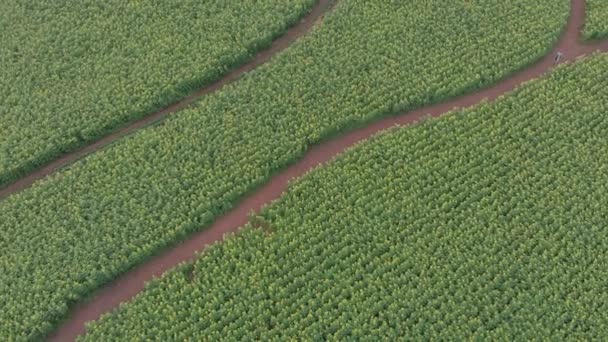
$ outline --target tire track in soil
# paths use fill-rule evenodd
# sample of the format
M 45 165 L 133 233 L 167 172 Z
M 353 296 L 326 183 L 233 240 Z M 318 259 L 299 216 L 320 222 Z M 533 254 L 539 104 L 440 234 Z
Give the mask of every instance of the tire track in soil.
M 257 212 L 265 205 L 278 198 L 287 188 L 290 180 L 303 175 L 320 164 L 325 163 L 355 144 L 362 141 L 379 132 L 395 126 L 407 126 L 427 116 L 438 117 L 455 109 L 470 107 L 484 100 L 492 101 L 510 91 L 525 82 L 539 77 L 554 67 L 553 59 L 558 51 L 563 53 L 562 63 L 572 61 L 584 55 L 596 52 L 608 52 L 608 40 L 592 42 L 580 42 L 579 35 L 584 25 L 585 15 L 585 0 L 571 0 L 571 11 L 567 26 L 558 43 L 546 56 L 529 67 L 485 89 L 444 102 L 380 119 L 364 127 L 347 132 L 328 141 L 310 147 L 299 161 L 274 175 L 262 186 L 239 202 L 232 210 L 220 217 L 206 229 L 196 233 L 187 240 L 153 258 L 100 289 L 89 301 L 75 305 L 72 309 L 69 319 L 50 336 L 50 341 L 69 341 L 86 332 L 85 324 L 118 307 L 120 303 L 128 301 L 144 289 L 144 284 L 180 263 L 194 260 L 196 253 L 202 250 L 205 245 L 220 241 L 226 233 L 235 232 L 248 221 L 249 215 L 252 211 Z
M 101 149 L 143 128 L 162 121 L 168 116 L 188 106 L 205 95 L 212 93 L 233 82 L 246 73 L 269 61 L 273 57 L 287 48 L 296 40 L 310 31 L 314 25 L 334 4 L 336 0 L 317 0 L 317 4 L 296 24 L 290 28 L 282 35 L 273 41 L 269 47 L 255 54 L 252 60 L 234 69 L 221 78 L 173 104 L 161 110 L 134 121 L 94 142 L 69 153 L 65 154 L 45 165 L 27 174 L 21 178 L 0 188 L 0 200 L 29 187 L 37 181 L 44 178 L 84 157 Z

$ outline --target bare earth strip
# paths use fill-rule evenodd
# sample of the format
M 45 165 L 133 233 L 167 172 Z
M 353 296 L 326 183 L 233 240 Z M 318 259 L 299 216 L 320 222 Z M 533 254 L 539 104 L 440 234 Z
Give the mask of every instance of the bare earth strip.
M 564 56 L 561 62 L 571 61 L 581 56 L 598 51 L 608 52 L 608 40 L 594 43 L 583 43 L 578 38 L 585 21 L 585 7 L 584 0 L 571 0 L 571 15 L 566 29 L 556 47 L 544 58 L 528 68 L 486 89 L 439 104 L 385 118 L 310 148 L 301 160 L 272 177 L 266 184 L 241 201 L 236 207 L 220 218 L 213 224 L 172 249 L 165 252 L 122 276 L 98 291 L 92 299 L 73 308 L 70 318 L 49 338 L 53 341 L 68 341 L 85 332 L 85 322 L 98 319 L 101 315 L 118 307 L 120 303 L 128 301 L 144 289 L 145 283 L 161 275 L 166 271 L 180 263 L 192 260 L 205 245 L 220 241 L 227 232 L 234 232 L 248 221 L 249 214 L 253 211 L 259 211 L 262 206 L 276 199 L 287 189 L 288 183 L 292 178 L 301 176 L 320 164 L 327 162 L 353 145 L 381 131 L 396 125 L 404 126 L 415 122 L 428 115 L 435 117 L 442 115 L 456 108 L 470 107 L 485 100 L 492 101 L 510 91 L 525 82 L 539 77 L 554 67 L 554 57 L 559 50 Z M 113 136 L 87 148 L 76 156 L 70 157 L 65 162 L 49 166 L 24 180 L 11 193 L 27 186 L 37 179 L 49 174 L 56 168 L 64 165 L 111 142 L 128 133 L 155 120 L 147 118 L 145 123 L 135 123 L 131 129 Z M 321 1 L 302 25 L 289 32 L 290 38 L 282 38 L 270 51 L 278 51 L 305 31 L 313 26 L 315 19 L 321 16 L 324 11 L 330 8 L 329 1 Z M 162 112 L 157 113 L 157 119 L 190 103 L 198 96 L 218 88 L 222 85 L 238 77 L 239 72 L 235 72 L 231 79 L 223 80 L 212 88 L 186 99 Z M 266 60 L 271 56 L 272 52 L 264 52 Z M 0 198 L 6 196 L 6 189 L 0 192 Z
M 296 40 L 311 30 L 317 20 L 333 6 L 335 0 L 318 0 L 317 4 L 310 11 L 299 23 L 287 30 L 287 32 L 272 43 L 270 47 L 256 54 L 253 60 L 233 70 L 228 74 L 211 84 L 159 111 L 139 119 L 91 144 L 64 155 L 59 158 L 0 189 L 0 200 L 5 198 L 30 186 L 35 182 L 76 161 L 107 146 L 124 137 L 135 132 L 140 129 L 163 120 L 167 116 L 184 108 L 205 95 L 216 91 L 239 78 L 244 74 L 267 62 L 274 56 L 288 47 Z

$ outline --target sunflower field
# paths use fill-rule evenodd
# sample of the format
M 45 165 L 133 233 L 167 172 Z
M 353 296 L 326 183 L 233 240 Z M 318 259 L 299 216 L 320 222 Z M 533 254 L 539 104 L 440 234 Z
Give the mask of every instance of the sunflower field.
M 159 125 L 147 128 L 54 174 L 31 187 L 0 202 L 0 335 L 12 339 L 41 337 L 68 313 L 69 307 L 118 275 L 194 232 L 203 229 L 241 197 L 269 178 L 271 174 L 301 156 L 309 146 L 335 133 L 389 114 L 435 102 L 489 85 L 530 64 L 549 51 L 566 25 L 570 1 L 559 0 L 550 4 L 533 0 L 448 1 L 444 0 L 392 1 L 341 0 L 330 14 L 312 32 L 266 64 L 169 118 Z M 27 134 L 33 146 L 38 136 Z
M 146 339 L 179 340 L 477 340 L 602 340 L 608 333 L 608 106 L 608 55 L 598 55 L 564 66 L 543 79 L 533 81 L 493 103 L 481 105 L 409 127 L 392 129 L 352 148 L 337 159 L 293 182 L 281 198 L 264 209 L 259 218 L 272 227 L 271 235 L 249 224 L 244 230 L 204 250 L 193 264 L 184 264 L 151 283 L 135 299 L 90 325 L 82 341 Z
M 586 22 L 583 34 L 586 39 L 595 39 L 608 38 L 608 0 L 585 0 L 586 6 Z
M 244 1 L 206 0 L 103 0 L 50 1 L 5 0 L 0 2 L 0 180 L 0 186 L 57 157 L 61 154 L 91 142 L 112 130 L 167 105 L 226 74 L 230 69 L 251 59 L 256 52 L 271 44 L 272 40 L 301 18 L 314 4 L 316 0 L 266 0 Z

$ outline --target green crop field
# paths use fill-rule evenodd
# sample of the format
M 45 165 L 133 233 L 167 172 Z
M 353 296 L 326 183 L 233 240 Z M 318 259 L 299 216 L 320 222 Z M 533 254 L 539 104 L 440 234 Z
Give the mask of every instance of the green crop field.
M 126 122 L 138 118 L 172 102 L 202 85 L 217 79 L 231 68 L 248 60 L 257 50 L 270 44 L 271 40 L 300 18 L 313 4 L 315 0 L 258 0 L 254 1 L 194 0 L 135 1 L 113 0 L 96 1 L 6 0 L 0 2 L 0 148 L 0 186 L 60 154 L 96 139 Z
M 591 39 L 608 38 L 608 0 L 586 0 L 586 20 L 584 32 L 584 37 L 587 39 Z
M 160 250 L 204 227 L 234 204 L 235 200 L 269 178 L 272 172 L 287 165 L 302 154 L 309 146 L 334 132 L 384 115 L 434 102 L 483 87 L 528 65 L 545 54 L 556 41 L 568 18 L 569 0 L 559 0 L 550 4 L 533 0 L 471 2 L 434 0 L 411 2 L 381 2 L 362 0 L 342 0 L 318 28 L 272 61 L 155 127 L 148 128 L 59 172 L 27 189 L 0 202 L 0 304 L 0 335 L 14 338 L 42 336 L 67 314 L 69 304 L 80 300 L 97 288 Z
M 608 55 L 596 55 L 529 83 L 496 102 L 426 121 L 409 128 L 394 129 L 357 146 L 327 165 L 317 169 L 291 184 L 289 190 L 257 218 L 273 229 L 271 234 L 249 229 L 205 250 L 194 264 L 186 264 L 151 283 L 138 297 L 88 328 L 85 341 L 143 339 L 180 340 L 318 340 L 499 340 L 597 340 L 608 336 L 608 250 L 606 209 L 608 198 Z

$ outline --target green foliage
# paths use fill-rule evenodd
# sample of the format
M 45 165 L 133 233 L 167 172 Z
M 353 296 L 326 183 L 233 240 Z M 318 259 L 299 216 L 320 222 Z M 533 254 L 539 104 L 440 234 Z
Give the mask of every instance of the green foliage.
M 608 336 L 608 226 L 606 218 L 608 184 L 608 54 L 564 66 L 546 78 L 529 83 L 500 100 L 407 128 L 395 129 L 375 137 L 292 183 L 288 191 L 260 214 L 273 228 L 272 235 L 249 229 L 206 250 L 193 264 L 192 281 L 180 268 L 151 283 L 132 301 L 88 327 L 84 341 L 141 339 L 186 340 L 371 340 L 597 340 Z
M 124 124 L 169 104 L 198 88 L 217 79 L 233 67 L 244 63 L 300 18 L 314 4 L 316 0 L 267 0 L 245 1 L 205 0 L 165 0 L 161 1 L 91 0 L 64 1 L 42 0 L 5 0 L 0 3 L 0 119 L 0 185 L 19 177 L 33 168 L 91 141 Z
M 313 32 L 267 64 L 155 127 L 148 128 L 59 172 L 29 189 L 0 202 L 0 302 L 4 304 L 0 314 L 0 335 L 19 336 L 38 336 L 67 313 L 67 306 L 160 250 L 209 224 L 214 218 L 232 206 L 235 200 L 269 178 L 272 173 L 302 155 L 307 147 L 334 132 L 402 109 L 415 107 L 485 86 L 532 62 L 545 53 L 556 40 L 566 21 L 569 8 L 567 0 L 549 4 L 533 0 L 468 2 L 439 0 L 407 1 L 340 0 L 334 12 Z
M 586 39 L 595 39 L 608 38 L 608 0 L 586 0 L 586 21 L 583 34 Z

